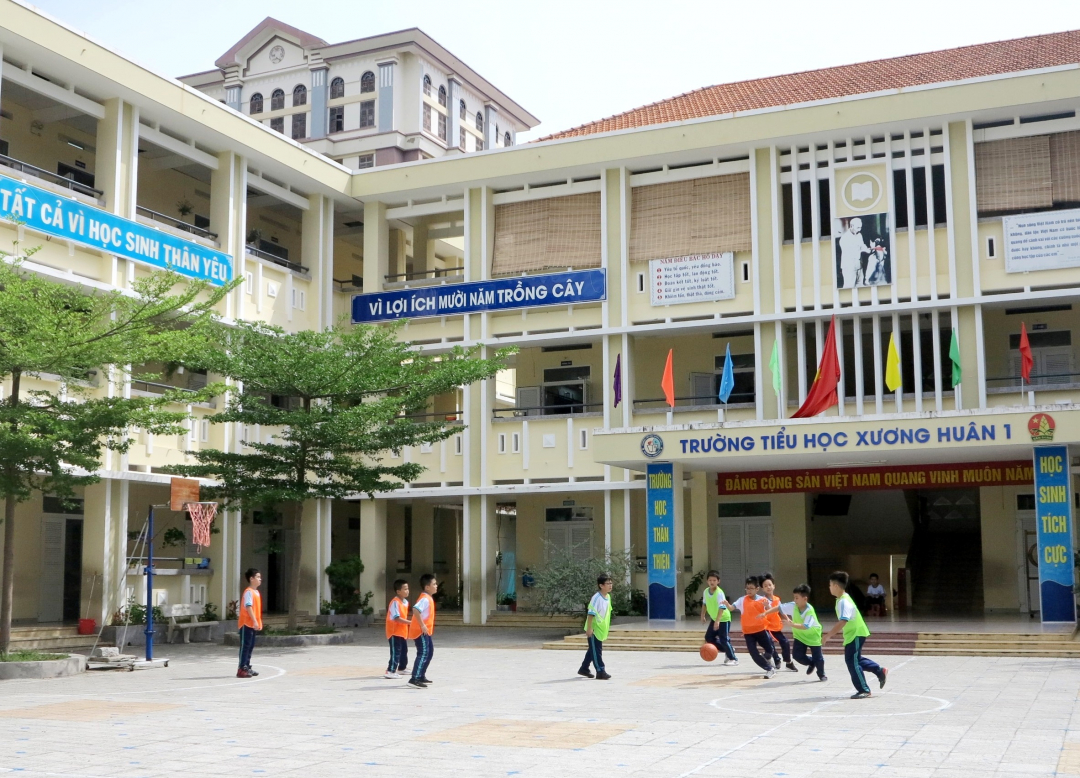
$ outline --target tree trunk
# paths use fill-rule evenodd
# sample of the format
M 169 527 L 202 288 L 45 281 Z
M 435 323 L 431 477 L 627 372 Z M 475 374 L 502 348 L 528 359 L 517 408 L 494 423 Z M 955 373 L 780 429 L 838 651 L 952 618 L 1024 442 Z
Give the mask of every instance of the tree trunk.
M 8 494 L 5 501 L 4 522 L 4 537 L 2 591 L 0 595 L 0 655 L 7 653 L 10 645 L 13 602 L 14 562 L 14 550 L 15 536 L 14 531 L 16 500 L 13 495 Z
M 290 570 L 288 618 L 288 630 L 296 630 L 298 626 L 298 610 L 300 583 L 302 544 L 302 525 L 303 503 L 297 503 L 296 512 L 293 524 L 294 537 L 292 547 L 292 553 L 290 561 Z

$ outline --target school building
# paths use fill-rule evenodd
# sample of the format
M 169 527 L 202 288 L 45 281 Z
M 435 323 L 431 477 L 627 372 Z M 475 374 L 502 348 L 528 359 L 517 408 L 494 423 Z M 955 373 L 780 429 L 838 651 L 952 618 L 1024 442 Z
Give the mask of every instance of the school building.
M 389 494 L 304 505 L 300 606 L 313 614 L 331 594 L 323 570 L 330 561 L 359 553 L 366 566 L 361 583 L 381 610 L 393 579 L 435 572 L 467 623 L 483 624 L 502 603 L 530 608 L 530 577 L 554 547 L 594 556 L 631 550 L 635 588 L 649 589 L 646 468 L 670 462 L 674 476 L 673 563 L 679 593 L 695 573 L 718 567 L 725 590 L 739 592 L 745 575 L 772 570 L 782 589 L 807 580 L 821 596 L 828 571 L 846 567 L 861 584 L 874 571 L 910 613 L 1023 613 L 1039 609 L 1032 446 L 1080 439 L 1080 375 L 1076 361 L 1080 292 L 1080 30 L 705 88 L 527 143 L 515 138 L 538 121 L 418 30 L 335 46 L 268 19 L 205 73 L 176 80 L 151 72 L 17 0 L 0 0 L 0 205 L 24 225 L 0 222 L 0 248 L 17 238 L 42 247 L 24 267 L 63 283 L 121 290 L 162 262 L 151 246 L 167 244 L 179 272 L 245 280 L 222 305 L 223 317 L 265 320 L 290 330 L 409 318 L 401 336 L 432 354 L 460 345 L 519 349 L 499 377 L 432 400 L 427 414 L 460 428 L 447 442 L 390 453 L 427 467 L 421 479 Z M 145 586 L 136 543 L 149 505 L 168 502 L 170 477 L 160 471 L 204 445 L 235 451 L 273 431 L 208 423 L 219 403 L 192 403 L 189 434 L 169 439 L 138 432 L 127 455 L 106 455 L 99 484 L 87 487 L 77 510 L 41 494 L 18 507 L 15 619 L 53 624 L 89 613 L 101 623 Z M 281 516 L 221 514 L 210 549 L 196 550 L 184 515 L 162 511 L 156 523 L 186 536 L 162 552 L 156 601 L 226 604 L 238 599 L 244 568 L 261 567 L 267 608 L 282 611 L 295 528 Z M 177 371 L 162 379 L 161 365 L 146 365 L 128 381 L 90 376 L 94 393 L 139 395 L 202 386 L 216 376 Z M 790 419 L 810 391 L 834 319 L 839 401 L 819 417 Z M 143 238 L 122 249 L 27 215 L 28 198 Z M 1021 384 L 1021 324 L 1035 362 Z M 890 391 L 884 377 L 895 347 L 902 386 Z M 671 353 L 671 403 L 660 383 Z M 366 109 L 369 74 L 382 81 Z M 274 102 L 278 90 L 293 95 L 289 109 Z

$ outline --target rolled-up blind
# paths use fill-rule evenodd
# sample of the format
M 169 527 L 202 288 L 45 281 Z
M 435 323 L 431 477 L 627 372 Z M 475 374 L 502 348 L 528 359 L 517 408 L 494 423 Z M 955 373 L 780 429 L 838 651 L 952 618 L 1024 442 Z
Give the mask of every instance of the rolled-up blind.
M 751 244 L 750 188 L 748 172 L 686 181 L 636 187 L 632 191 L 630 242 L 629 259 L 634 261 L 731 251 L 750 251 Z
M 1080 130 L 1050 135 L 1050 163 L 1052 182 L 1053 202 L 1058 203 L 1071 203 L 1080 202 Z
M 570 267 L 580 269 L 600 267 L 601 261 L 600 192 L 499 205 L 495 206 L 495 237 L 491 274 L 495 276 Z
M 996 212 L 1048 207 L 1054 203 L 1051 169 L 1050 138 L 1046 135 L 984 142 L 975 144 L 976 190 L 978 212 Z

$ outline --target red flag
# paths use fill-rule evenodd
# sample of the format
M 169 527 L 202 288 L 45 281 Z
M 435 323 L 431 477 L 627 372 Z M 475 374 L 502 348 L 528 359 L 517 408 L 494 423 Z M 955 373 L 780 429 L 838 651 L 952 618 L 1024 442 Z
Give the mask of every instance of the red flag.
M 675 405 L 672 358 L 673 360 L 673 350 L 669 350 L 661 382 L 661 386 L 664 392 L 665 398 L 669 406 L 674 407 Z
M 1024 323 L 1022 321 L 1022 326 L 1019 344 L 1019 349 L 1021 357 L 1021 370 L 1022 380 L 1026 383 L 1030 383 L 1030 376 L 1034 361 Z
M 840 377 L 840 370 L 835 337 L 835 316 L 831 321 L 816 377 L 801 407 L 793 414 L 791 418 L 804 418 L 814 416 L 833 406 L 838 404 L 837 387 Z

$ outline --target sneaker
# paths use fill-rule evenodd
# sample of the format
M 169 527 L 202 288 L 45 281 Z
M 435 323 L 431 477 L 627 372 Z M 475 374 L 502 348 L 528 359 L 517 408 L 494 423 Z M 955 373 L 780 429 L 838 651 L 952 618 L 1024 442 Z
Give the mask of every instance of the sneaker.
M 820 682 L 824 682 L 828 680 L 826 675 L 820 675 L 818 679 Z
M 408 685 L 414 688 L 423 689 L 427 687 L 417 679 L 411 679 L 408 681 Z
M 389 679 L 398 679 L 400 676 L 396 672 L 388 671 L 384 674 L 384 678 Z
M 852 695 L 850 699 L 863 699 L 872 697 L 870 691 L 861 691 Z
M 578 670 L 577 674 L 580 676 L 592 679 L 596 676 L 587 668 L 583 668 Z
M 883 667 L 882 666 L 881 671 L 878 677 L 879 681 L 879 689 L 884 688 L 887 679 L 888 669 Z
M 241 668 L 237 671 L 236 678 L 252 678 L 251 674 L 245 669 Z
M 596 680 L 609 680 L 612 676 L 605 671 L 601 670 L 596 673 Z
M 781 661 L 778 657 L 774 657 L 774 663 L 775 669 L 779 669 L 781 666 Z
M 723 663 L 726 666 L 737 666 L 740 662 L 736 659 L 725 659 Z
M 764 676 L 765 679 L 769 679 L 773 677 L 777 673 L 775 669 L 770 668 L 766 673 Z
M 253 677 L 255 677 L 259 675 L 259 673 L 252 668 L 248 666 L 247 670 L 249 674 Z
M 433 682 L 425 676 L 422 676 L 419 680 L 423 683 L 429 685 Z
M 812 663 L 807 667 L 806 672 L 807 675 L 811 675 L 815 672 L 816 667 L 814 663 Z
M 787 662 L 785 666 L 786 666 L 789 671 L 794 672 L 798 672 L 798 669 L 793 662 Z

